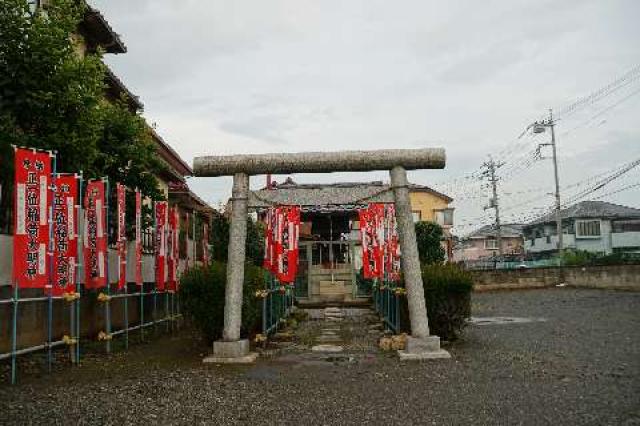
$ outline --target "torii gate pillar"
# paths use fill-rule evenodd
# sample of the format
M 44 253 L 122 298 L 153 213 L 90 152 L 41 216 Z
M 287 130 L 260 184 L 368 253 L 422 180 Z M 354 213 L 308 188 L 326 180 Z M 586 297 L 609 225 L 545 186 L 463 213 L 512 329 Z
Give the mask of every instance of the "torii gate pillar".
M 441 349 L 439 337 L 430 336 L 418 253 L 409 195 L 406 169 L 445 168 L 445 154 L 442 148 L 428 149 L 326 152 L 314 153 L 246 155 L 198 157 L 194 158 L 194 172 L 196 176 L 218 176 L 233 175 L 231 226 L 229 239 L 223 339 L 214 343 L 213 356 L 205 358 L 204 362 L 227 363 L 239 363 L 254 362 L 256 353 L 249 353 L 249 341 L 240 337 L 242 299 L 242 289 L 244 278 L 246 232 L 249 186 L 249 176 L 258 174 L 319 173 L 342 171 L 359 171 L 390 170 L 391 184 L 394 194 L 401 253 L 401 262 L 407 293 L 412 335 L 408 338 L 406 350 L 399 352 L 400 359 L 450 358 L 449 352 Z

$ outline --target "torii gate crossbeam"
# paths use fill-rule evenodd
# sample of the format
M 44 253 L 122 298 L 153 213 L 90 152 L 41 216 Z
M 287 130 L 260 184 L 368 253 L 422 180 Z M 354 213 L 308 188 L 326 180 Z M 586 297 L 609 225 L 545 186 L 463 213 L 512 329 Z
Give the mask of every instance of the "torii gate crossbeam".
M 194 162 L 194 176 L 207 177 L 233 175 L 232 208 L 228 253 L 223 339 L 214 343 L 214 355 L 204 360 L 210 362 L 252 362 L 256 354 L 249 354 L 249 342 L 240 338 L 242 299 L 242 289 L 244 276 L 246 229 L 250 175 L 300 173 L 323 173 L 328 172 L 389 170 L 392 190 L 394 195 L 401 253 L 401 265 L 407 291 L 408 303 L 412 334 L 408 339 L 406 351 L 399 351 L 401 359 L 449 358 L 448 352 L 441 350 L 438 336 L 430 336 L 414 226 L 411 211 L 406 170 L 419 169 L 440 169 L 445 167 L 445 151 L 441 148 L 426 148 L 422 149 L 394 149 L 366 151 L 319 152 L 195 157 Z

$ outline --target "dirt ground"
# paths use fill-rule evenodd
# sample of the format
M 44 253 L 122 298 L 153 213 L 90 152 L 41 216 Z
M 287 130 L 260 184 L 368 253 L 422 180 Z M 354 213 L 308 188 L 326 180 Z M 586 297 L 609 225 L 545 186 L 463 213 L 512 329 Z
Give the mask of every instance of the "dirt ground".
M 566 289 L 555 289 L 475 294 L 473 298 L 473 320 L 461 341 L 446 346 L 453 359 L 401 364 L 393 353 L 377 351 L 374 344 L 379 332 L 371 316 L 346 317 L 333 329 L 346 350 L 338 354 L 313 354 L 309 349 L 327 329 L 322 322 L 310 320 L 299 325 L 292 343 L 274 344 L 254 366 L 203 365 L 201 360 L 209 351 L 191 330 L 132 345 L 127 352 L 118 347 L 112 356 L 87 355 L 79 368 L 57 363 L 53 374 L 42 374 L 37 367 L 22 370 L 19 386 L 0 385 L 0 407 L 3 424 L 344 424 L 601 424 L 623 425 L 640 424 L 640 293 Z

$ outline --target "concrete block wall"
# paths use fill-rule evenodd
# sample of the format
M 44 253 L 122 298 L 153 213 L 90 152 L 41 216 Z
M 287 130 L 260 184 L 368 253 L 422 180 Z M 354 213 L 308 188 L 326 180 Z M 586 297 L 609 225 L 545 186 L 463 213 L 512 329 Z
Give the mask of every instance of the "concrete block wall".
M 556 267 L 546 268 L 537 268 L 506 270 L 472 271 L 474 282 L 474 291 L 480 291 L 511 289 L 542 288 L 552 286 L 564 282 L 569 286 L 581 288 L 596 288 L 640 291 L 640 265 L 616 265 L 608 266 L 567 267 L 562 270 Z

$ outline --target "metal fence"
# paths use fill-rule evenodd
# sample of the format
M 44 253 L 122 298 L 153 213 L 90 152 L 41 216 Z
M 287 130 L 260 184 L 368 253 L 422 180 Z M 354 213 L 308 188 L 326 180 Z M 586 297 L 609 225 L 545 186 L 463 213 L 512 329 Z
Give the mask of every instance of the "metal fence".
M 400 299 L 405 293 L 405 289 L 396 283 L 383 280 L 376 280 L 373 284 L 372 289 L 373 305 L 376 312 L 381 318 L 387 330 L 391 330 L 393 333 L 398 334 L 402 328 L 400 310 Z
M 280 283 L 271 273 L 265 271 L 265 289 L 259 295 L 262 299 L 262 332 L 261 337 L 266 339 L 270 335 L 276 332 L 280 326 L 284 324 L 284 320 L 290 315 L 294 302 L 294 295 L 295 289 L 293 285 Z
M 61 347 L 68 347 L 71 364 L 79 364 L 82 355 L 81 344 L 81 312 L 90 304 L 94 307 L 99 304 L 105 328 L 91 338 L 85 336 L 86 341 L 97 341 L 102 342 L 107 353 L 111 352 L 113 339 L 121 336 L 125 349 L 128 348 L 130 333 L 136 332 L 142 341 L 145 337 L 145 329 L 151 328 L 158 329 L 163 322 L 167 331 L 171 331 L 178 327 L 178 320 L 181 316 L 179 294 L 166 290 L 157 290 L 154 283 L 147 283 L 142 286 L 131 284 L 120 291 L 112 293 L 109 287 L 100 292 L 84 289 L 82 285 L 77 285 L 75 293 L 68 293 L 63 296 L 18 297 L 18 287 L 14 287 L 14 297 L 0 300 L 0 306 L 11 305 L 11 351 L 0 354 L 0 360 L 11 359 L 11 384 L 17 383 L 18 365 L 17 360 L 19 356 L 41 351 L 46 351 L 46 368 L 50 373 L 53 362 L 53 349 Z M 20 346 L 19 335 L 20 330 L 19 307 L 34 303 L 45 303 L 47 307 L 47 319 L 42 326 L 46 331 L 47 338 L 43 343 L 31 346 Z M 61 315 L 68 315 L 69 321 L 65 334 L 55 340 L 53 334 L 54 313 Z M 112 304 L 122 299 L 123 307 L 121 321 L 113 321 L 112 312 Z M 133 322 L 129 320 L 130 302 L 137 307 L 137 321 Z M 57 300 L 65 303 L 65 313 L 54 312 L 54 304 Z M 114 323 L 120 323 L 121 327 L 115 330 Z M 127 287 L 132 287 L 136 290 L 130 293 Z
M 467 261 L 459 262 L 464 269 L 473 270 L 495 270 L 518 269 L 523 269 L 561 266 L 561 262 L 559 258 L 551 258 L 548 259 L 513 261 L 494 260 L 492 259 Z

